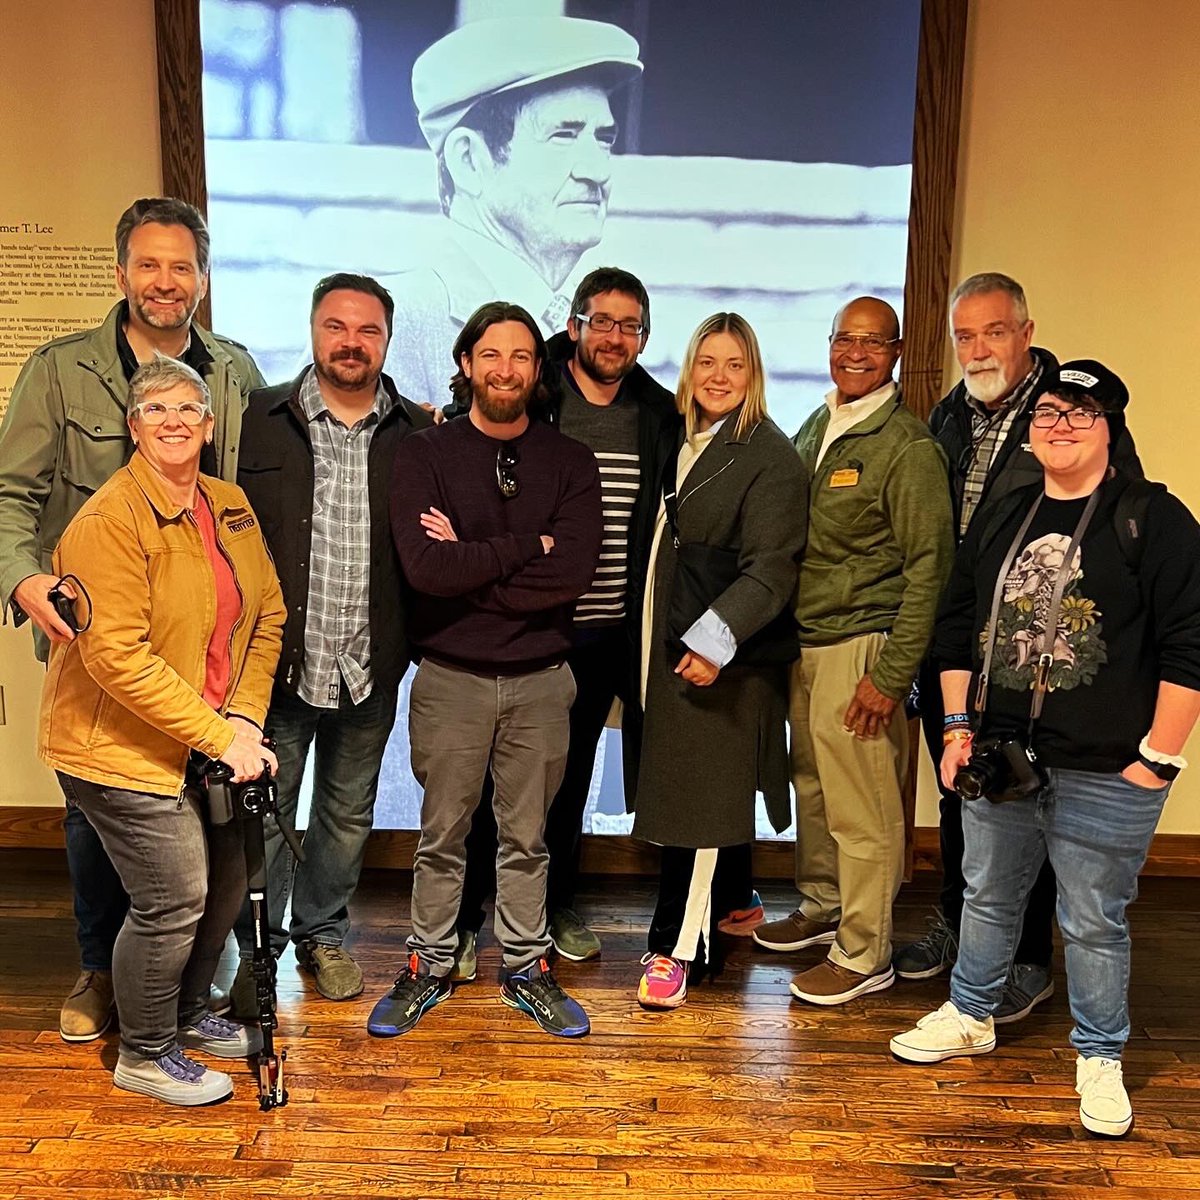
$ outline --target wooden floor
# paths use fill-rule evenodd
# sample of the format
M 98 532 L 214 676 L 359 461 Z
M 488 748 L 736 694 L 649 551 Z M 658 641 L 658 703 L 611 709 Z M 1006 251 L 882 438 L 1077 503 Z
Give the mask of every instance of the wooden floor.
M 650 905 L 649 885 L 611 880 L 580 898 L 605 944 L 599 963 L 560 966 L 558 977 L 588 1007 L 594 1032 L 578 1043 L 550 1039 L 497 999 L 498 954 L 489 939 L 478 980 L 429 1015 L 406 1038 L 370 1040 L 363 1025 L 372 1002 L 389 986 L 407 924 L 407 875 L 370 872 L 359 894 L 353 948 L 368 977 L 365 997 L 342 1005 L 319 1000 L 288 954 L 281 968 L 281 1031 L 289 1052 L 291 1104 L 261 1115 L 249 1073 L 238 1074 L 235 1099 L 214 1108 L 184 1111 L 112 1089 L 116 1038 L 70 1047 L 57 1037 L 57 1007 L 76 973 L 68 884 L 58 851 L 1 851 L 0 871 L 0 1197 L 102 1200 L 190 1197 L 454 1198 L 767 1197 L 1200 1197 L 1200 933 L 1194 880 L 1149 879 L 1134 913 L 1133 1031 L 1125 1071 L 1138 1121 L 1128 1140 L 1093 1140 L 1078 1126 L 1069 1014 L 1064 993 L 1006 1033 L 994 1055 L 924 1067 L 901 1065 L 887 1055 L 887 1038 L 945 999 L 945 979 L 905 985 L 837 1010 L 820 1010 L 789 1000 L 789 976 L 821 951 L 776 956 L 740 945 L 720 982 L 694 991 L 685 1008 L 665 1015 L 642 1012 L 633 999 Z M 934 894 L 928 877 L 905 889 L 897 912 L 900 931 L 918 931 Z M 783 911 L 790 898 L 776 888 L 768 906 Z

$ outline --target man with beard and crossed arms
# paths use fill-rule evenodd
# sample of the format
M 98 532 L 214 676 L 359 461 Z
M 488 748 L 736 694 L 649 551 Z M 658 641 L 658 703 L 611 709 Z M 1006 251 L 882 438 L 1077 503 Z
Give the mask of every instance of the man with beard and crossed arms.
M 640 616 L 640 594 L 661 493 L 662 471 L 682 424 L 672 396 L 637 363 L 650 332 L 650 301 L 642 282 L 631 273 L 616 267 L 600 267 L 587 274 L 575 290 L 566 329 L 547 344 L 548 364 L 541 380 L 547 399 L 529 415 L 548 422 L 593 451 L 600 471 L 603 497 L 604 533 L 595 579 L 576 607 L 568 661 L 578 689 L 570 714 L 570 743 L 565 775 L 547 817 L 545 836 L 549 858 L 547 905 L 552 939 L 558 954 L 573 961 L 592 959 L 602 951 L 600 941 L 575 910 L 582 828 L 600 737 L 615 697 L 626 699 L 636 663 L 634 626 Z M 489 776 L 467 840 L 467 859 L 453 981 L 469 982 L 476 974 L 476 938 L 484 920 L 483 906 L 494 888 L 497 842 Z
M 391 990 L 376 1004 L 367 1023 L 370 1034 L 383 1037 L 407 1033 L 427 1010 L 449 997 L 464 868 L 466 832 L 490 768 L 498 833 L 496 933 L 504 951 L 501 998 L 555 1036 L 580 1037 L 591 1028 L 584 1010 L 558 986 L 545 961 L 551 945 L 546 915 L 546 814 L 563 778 L 569 739 L 569 712 L 576 690 L 567 660 L 575 602 L 594 579 L 601 539 L 601 484 L 593 453 L 527 413 L 545 362 L 545 344 L 533 318 L 521 307 L 496 300 L 469 317 L 453 349 L 460 368 L 451 385 L 457 398 L 472 397 L 469 415 L 406 439 L 395 456 L 391 500 L 392 531 L 412 598 L 409 633 L 421 661 L 410 692 L 409 731 L 413 772 L 425 790 L 414 872 L 408 959 Z

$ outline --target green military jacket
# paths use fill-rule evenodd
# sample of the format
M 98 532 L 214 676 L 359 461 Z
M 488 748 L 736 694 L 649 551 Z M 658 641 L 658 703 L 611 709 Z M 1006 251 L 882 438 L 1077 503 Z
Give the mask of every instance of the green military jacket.
M 18 375 L 0 431 L 0 602 L 6 618 L 15 587 L 28 576 L 51 571 L 51 555 L 67 525 L 90 496 L 129 460 L 132 450 L 126 418 L 128 384 L 118 356 L 117 327 L 124 302 L 117 303 L 99 327 L 53 340 L 36 350 Z M 218 475 L 235 483 L 242 414 L 249 393 L 265 383 L 250 354 L 238 344 L 193 325 L 212 360 L 202 372 L 211 393 L 215 421 L 214 438 Z
M 953 533 L 945 457 L 926 425 L 903 405 L 898 390 L 894 398 L 833 441 L 818 467 L 814 466 L 831 416 L 824 404 L 803 424 L 794 444 L 810 475 L 808 540 L 801 564 L 795 612 L 803 645 L 827 645 L 870 632 L 888 632 L 889 641 L 871 674 L 876 689 L 896 700 L 906 695 L 930 640 L 938 602 L 953 558 Z

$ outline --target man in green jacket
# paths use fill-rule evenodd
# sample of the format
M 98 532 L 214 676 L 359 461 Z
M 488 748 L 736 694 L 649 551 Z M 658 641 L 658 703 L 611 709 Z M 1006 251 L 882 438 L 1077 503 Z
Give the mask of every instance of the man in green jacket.
M 835 387 L 798 433 L 795 444 L 811 475 L 808 540 L 800 571 L 796 611 L 803 651 L 792 672 L 789 715 L 793 780 L 797 798 L 796 880 L 801 899 L 797 911 L 754 931 L 755 942 L 780 952 L 829 943 L 829 957 L 792 981 L 792 994 L 813 1004 L 834 1005 L 892 986 L 891 909 L 903 872 L 904 829 L 901 792 L 908 760 L 904 701 L 930 639 L 937 603 L 951 563 L 953 540 L 944 455 L 924 424 L 904 406 L 892 374 L 902 349 L 898 319 L 890 304 L 865 296 L 846 304 L 836 315 L 830 339 L 830 371 Z
M 28 618 L 34 627 L 36 652 L 44 661 L 50 642 L 70 641 L 74 635 L 47 599 L 56 577 L 49 573 L 51 556 L 65 528 L 87 499 L 128 460 L 133 450 L 125 414 L 129 380 L 139 364 L 161 354 L 180 359 L 202 374 L 211 392 L 214 420 L 213 441 L 201 458 L 201 471 L 235 482 L 242 413 L 249 392 L 265 383 L 249 353 L 242 346 L 200 328 L 192 319 L 209 286 L 210 239 L 202 214 L 191 205 L 173 198 L 139 199 L 123 213 L 116 227 L 116 283 L 124 296 L 99 327 L 60 338 L 38 348 L 20 371 L 0 428 L 0 609 L 19 626 Z M 64 826 L 83 971 L 60 1013 L 60 1032 L 67 1041 L 89 1041 L 100 1036 L 112 1019 L 112 947 L 129 902 L 96 834 L 79 810 L 68 804 Z

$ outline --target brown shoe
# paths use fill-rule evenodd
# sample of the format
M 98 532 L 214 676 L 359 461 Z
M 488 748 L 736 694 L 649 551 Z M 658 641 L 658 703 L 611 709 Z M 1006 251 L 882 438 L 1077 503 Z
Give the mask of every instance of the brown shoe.
M 807 917 L 798 909 L 786 917 L 759 925 L 752 933 L 754 942 L 770 950 L 784 952 L 802 949 L 812 945 L 832 943 L 836 937 L 837 923 L 813 921 Z
M 82 971 L 72 991 L 63 1003 L 60 1012 L 60 1036 L 67 1042 L 87 1042 L 98 1039 L 109 1027 L 113 1018 L 114 996 L 111 972 L 95 971 Z
M 895 976 L 890 962 L 882 971 L 869 975 L 862 975 L 827 959 L 797 976 L 790 985 L 791 992 L 799 999 L 815 1004 L 829 1006 L 842 1004 L 859 996 L 888 989 L 894 985 Z

